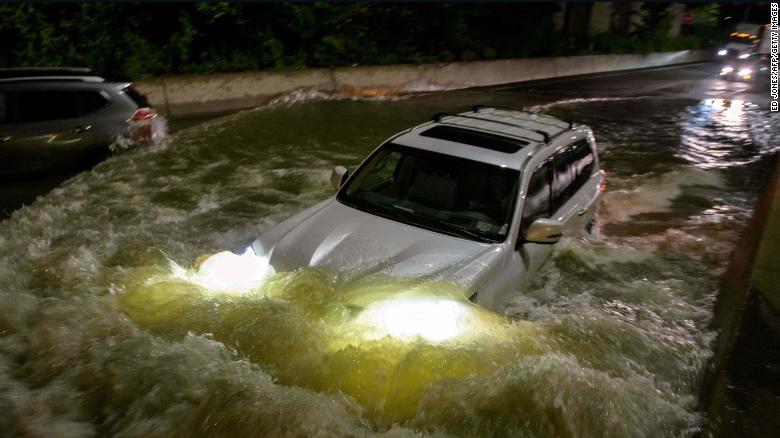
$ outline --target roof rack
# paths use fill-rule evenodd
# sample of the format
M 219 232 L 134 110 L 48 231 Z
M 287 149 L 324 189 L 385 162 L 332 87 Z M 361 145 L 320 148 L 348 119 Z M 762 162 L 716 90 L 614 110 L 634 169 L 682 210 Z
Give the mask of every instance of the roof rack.
M 554 117 L 548 115 L 526 111 L 525 110 L 509 107 L 486 105 L 476 105 L 472 107 L 472 112 L 478 113 L 480 109 L 495 109 L 499 110 L 510 111 L 536 116 L 542 116 L 559 120 L 563 122 L 569 124 L 568 129 L 571 129 L 573 126 L 573 122 L 565 120 L 558 119 Z M 551 126 L 560 127 L 550 123 L 546 123 L 542 121 L 534 120 L 534 122 Z
M 466 115 L 446 113 L 438 113 L 433 116 L 431 120 L 438 123 L 441 122 L 442 117 L 452 117 L 470 119 L 505 125 L 510 127 L 519 128 L 524 130 L 542 135 L 545 143 L 549 142 L 550 138 L 549 133 L 539 130 L 534 130 L 523 126 L 502 121 L 494 120 L 485 118 Z M 534 141 L 539 141 L 529 137 L 519 136 L 519 137 Z
M 105 80 L 90 69 L 86 68 L 68 67 L 58 68 L 42 67 L 44 68 L 14 68 L 0 69 L 0 82 L 23 81 L 40 81 L 47 80 L 70 81 L 100 82 Z

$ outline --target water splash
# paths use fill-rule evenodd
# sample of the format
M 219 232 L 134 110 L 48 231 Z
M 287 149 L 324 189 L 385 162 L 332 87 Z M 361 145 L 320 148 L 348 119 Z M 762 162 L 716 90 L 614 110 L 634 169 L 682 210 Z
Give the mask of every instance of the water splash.
M 703 186 L 719 189 L 725 188 L 723 178 L 716 172 L 708 172 L 692 167 L 682 167 L 667 173 L 646 178 L 632 178 L 631 188 L 619 188 L 605 192 L 600 219 L 605 223 L 624 222 L 637 215 L 649 213 L 667 212 L 671 210 L 674 200 L 684 193 L 688 187 Z M 611 179 L 610 182 L 619 187 L 627 185 L 625 181 L 621 182 Z
M 621 211 L 605 213 L 604 241 L 563 239 L 537 282 L 506 309 L 519 321 L 491 315 L 479 318 L 478 334 L 434 343 L 420 336 L 379 336 L 359 315 L 371 302 L 356 299 L 373 290 L 381 299 L 416 286 L 393 279 L 346 283 L 340 273 L 309 270 L 272 274 L 262 286 L 241 294 L 217 293 L 173 275 L 166 255 L 184 266 L 196 265 L 199 256 L 249 240 L 280 220 L 331 195 L 326 174 L 335 163 L 354 165 L 389 134 L 438 109 L 472 103 L 474 94 L 447 94 L 428 99 L 383 102 L 336 101 L 244 112 L 177 133 L 170 147 L 159 152 L 140 149 L 110 158 L 0 224 L 0 388 L 0 429 L 12 434 L 65 435 L 323 435 L 666 436 L 690 435 L 697 429 L 696 380 L 710 352 L 712 334 L 706 331 L 722 256 L 731 250 L 761 185 L 747 177 L 760 170 L 761 158 L 742 167 L 701 168 L 676 155 L 681 142 L 680 129 L 695 101 L 646 99 L 643 105 L 617 101 L 561 105 L 551 109 L 593 126 L 599 140 L 602 164 L 610 173 L 611 204 L 634 212 L 624 221 Z M 743 106 L 754 143 L 772 146 L 777 124 L 750 105 Z M 426 296 L 444 300 L 451 284 L 425 285 Z M 631 125 L 619 117 L 630 111 L 637 116 Z M 456 305 L 479 313 L 465 301 Z
M 546 112 L 554 108 L 564 106 L 570 106 L 587 104 L 609 102 L 634 101 L 634 100 L 649 99 L 653 96 L 633 96 L 631 97 L 600 97 L 578 98 L 564 99 L 552 102 L 526 107 L 525 110 L 532 112 Z
M 117 135 L 109 146 L 109 150 L 114 153 L 119 153 L 128 151 L 138 147 L 142 147 L 157 151 L 164 150 L 170 143 L 170 137 L 168 131 L 168 120 L 163 116 L 155 113 L 154 117 L 142 120 L 134 120 L 128 121 L 128 132 L 125 134 Z
M 196 272 L 189 272 L 174 262 L 170 261 L 172 273 L 175 278 L 191 282 L 211 291 L 222 292 L 244 293 L 262 287 L 267 278 L 275 272 L 269 261 L 269 257 L 262 255 L 257 255 L 250 245 L 241 255 L 228 251 L 220 252 L 206 257 L 198 266 Z

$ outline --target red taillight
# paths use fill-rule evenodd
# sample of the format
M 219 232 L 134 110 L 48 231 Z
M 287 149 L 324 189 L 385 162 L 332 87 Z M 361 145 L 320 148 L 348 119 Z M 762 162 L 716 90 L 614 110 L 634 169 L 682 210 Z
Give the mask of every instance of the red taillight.
M 147 107 L 142 107 L 135 111 L 135 113 L 131 116 L 130 120 L 135 122 L 140 121 L 152 119 L 158 115 L 154 109 Z
M 154 130 L 153 126 L 154 120 L 158 115 L 154 109 L 147 107 L 142 107 L 137 109 L 128 121 L 130 138 L 137 143 L 151 143 L 154 139 Z
M 606 179 L 607 175 L 606 171 L 602 169 L 599 172 L 601 179 L 599 186 L 599 191 L 602 193 L 606 191 Z

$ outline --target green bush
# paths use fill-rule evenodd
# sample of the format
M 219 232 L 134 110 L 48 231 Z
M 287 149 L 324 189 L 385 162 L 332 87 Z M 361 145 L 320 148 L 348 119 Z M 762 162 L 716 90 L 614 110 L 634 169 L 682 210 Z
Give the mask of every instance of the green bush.
M 359 64 L 423 63 L 592 53 L 627 53 L 699 47 L 711 38 L 708 25 L 702 25 L 695 35 L 674 39 L 667 38 L 662 26 L 649 27 L 631 35 L 602 34 L 566 47 L 560 33 L 555 31 L 552 16 L 560 7 L 556 4 L 499 3 L 495 4 L 383 3 L 362 4 L 358 3 L 265 3 L 233 4 L 223 2 L 186 4 L 94 3 L 62 3 L 0 4 L 0 34 L 4 48 L 0 53 L 0 67 L 38 66 L 88 66 L 104 74 L 121 78 L 136 78 L 148 75 L 225 72 L 261 69 L 289 70 L 310 67 L 330 67 Z M 711 7 L 700 12 L 703 22 L 714 14 Z

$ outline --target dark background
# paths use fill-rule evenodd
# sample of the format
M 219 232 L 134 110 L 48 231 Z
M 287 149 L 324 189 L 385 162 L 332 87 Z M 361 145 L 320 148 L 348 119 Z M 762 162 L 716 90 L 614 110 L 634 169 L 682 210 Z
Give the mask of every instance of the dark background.
M 609 31 L 594 35 L 586 28 L 593 4 L 569 2 L 564 9 L 559 3 L 323 3 L 262 3 L 234 4 L 224 3 L 45 3 L 0 5 L 0 67 L 45 66 L 87 66 L 107 75 L 136 78 L 148 75 L 223 72 L 262 69 L 283 70 L 365 64 L 420 63 L 599 53 L 632 53 L 712 47 L 729 33 L 723 31 L 739 21 L 765 15 L 762 6 L 692 3 L 685 6 L 693 22 L 685 26 L 679 36 L 668 36 L 672 20 L 668 3 L 645 3 L 637 10 L 616 3 L 609 19 Z

